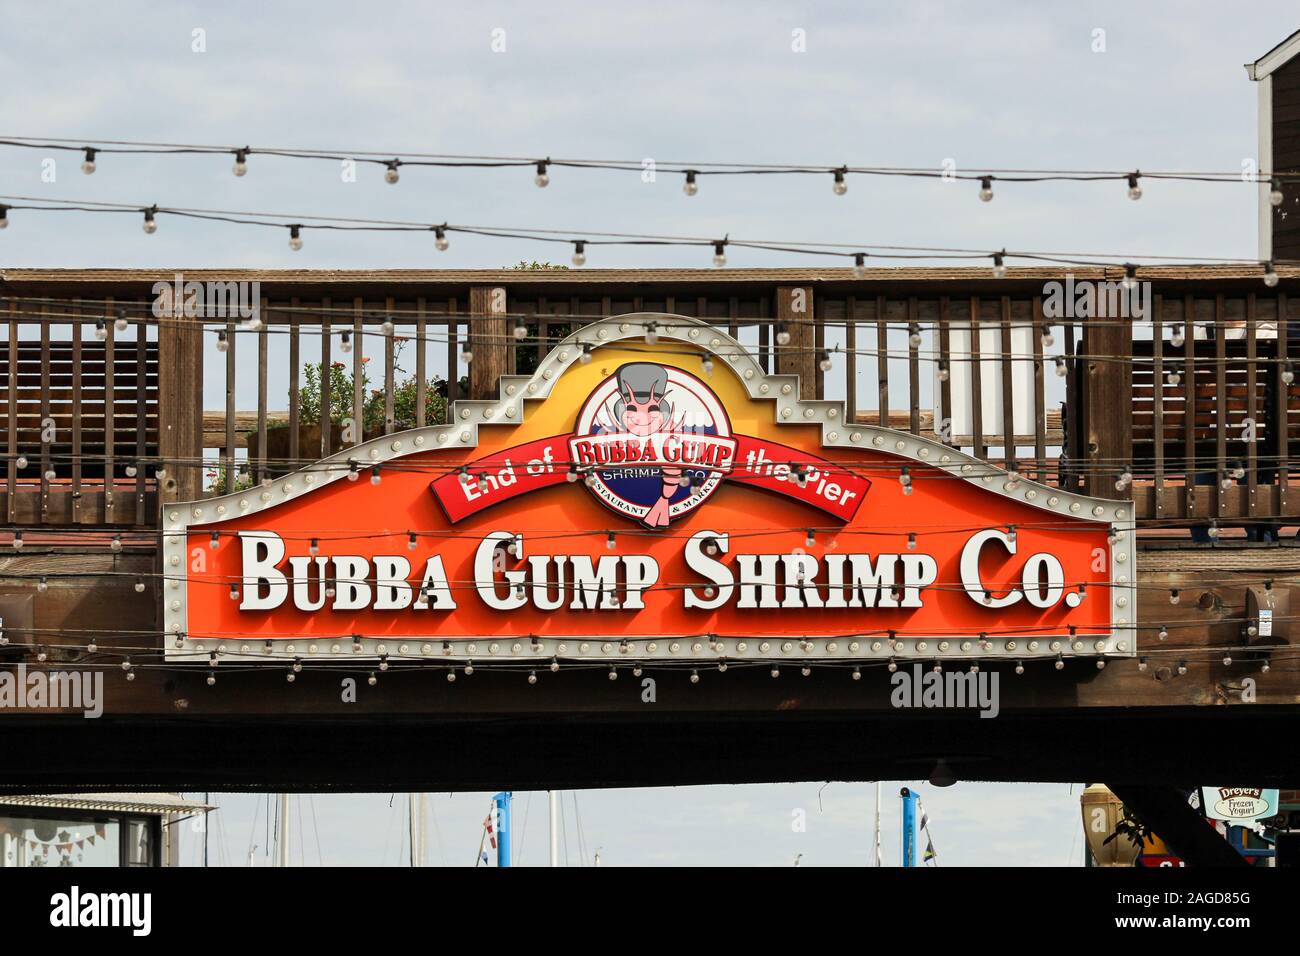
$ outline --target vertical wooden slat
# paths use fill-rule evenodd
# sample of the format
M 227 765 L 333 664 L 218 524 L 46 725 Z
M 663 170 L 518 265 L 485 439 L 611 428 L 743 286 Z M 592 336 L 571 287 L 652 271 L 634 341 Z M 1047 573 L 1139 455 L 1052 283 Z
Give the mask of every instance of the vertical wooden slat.
M 290 312 L 288 320 L 289 332 L 289 444 L 288 453 L 292 463 L 291 467 L 296 467 L 300 456 L 299 439 L 300 417 L 300 356 L 299 297 L 292 297 L 290 301 Z
M 114 467 L 116 430 L 115 411 L 115 325 L 111 318 L 103 318 L 106 335 L 104 342 L 104 444 L 105 454 L 103 474 L 104 478 L 103 521 L 108 524 L 113 521 L 114 509 Z M 112 298 L 105 298 L 103 316 L 112 316 L 114 310 Z
M 47 523 L 49 518 L 48 509 L 50 489 L 50 483 L 46 476 L 49 470 L 51 462 L 50 442 L 45 440 L 45 422 L 50 413 L 50 324 L 47 317 L 39 321 L 41 354 L 40 359 L 40 413 L 39 430 L 41 441 L 41 473 L 40 518 L 42 524 Z
M 1290 387 L 1281 379 L 1289 361 L 1288 300 L 1285 294 L 1277 296 L 1277 327 L 1278 359 L 1276 399 L 1277 447 L 1277 472 L 1276 513 L 1280 516 L 1286 514 L 1289 479 L 1289 397 Z
M 353 438 L 352 445 L 360 444 L 364 439 L 364 403 L 365 399 L 364 370 L 365 345 L 364 312 L 364 300 L 360 297 L 354 297 L 353 304 L 353 396 L 351 413 Z
M 539 368 L 547 353 L 547 341 L 549 334 L 549 324 L 548 319 L 550 306 L 547 298 L 543 296 L 537 299 L 535 314 L 537 325 L 536 361 Z
M 1152 321 L 1153 351 L 1152 384 L 1153 419 L 1154 441 L 1153 445 L 1154 463 L 1153 489 L 1154 503 L 1151 513 L 1155 518 L 1163 517 L 1164 511 L 1163 495 L 1165 486 L 1165 459 L 1163 340 L 1163 297 L 1157 294 L 1154 298 L 1154 311 Z
M 912 434 L 920 434 L 920 414 L 919 347 L 911 345 L 911 328 L 918 323 L 919 315 L 919 304 L 915 296 L 908 298 L 907 308 L 909 355 L 908 366 L 909 388 L 909 429 Z
M 972 420 L 972 454 L 982 460 L 987 458 L 987 448 L 984 442 L 982 404 L 982 370 L 980 332 L 980 300 L 978 296 L 972 296 L 969 305 L 970 312 L 969 349 Z
M 876 298 L 876 343 L 878 386 L 878 424 L 882 427 L 889 427 L 889 380 L 887 308 L 886 298 L 882 295 Z
M 758 328 L 758 346 L 759 360 L 764 372 L 770 372 L 770 327 L 768 321 L 760 321 Z
M 159 454 L 167 476 L 158 483 L 159 501 L 192 500 L 200 497 L 202 484 L 203 422 L 203 328 L 200 322 L 173 313 L 159 316 Z
M 426 299 L 418 296 L 416 306 L 417 311 L 416 324 L 416 412 L 415 427 L 424 427 L 426 423 L 427 383 L 426 352 Z
M 1247 416 L 1254 424 L 1248 435 L 1250 439 L 1246 444 L 1246 463 L 1247 495 L 1246 514 L 1253 517 L 1257 514 L 1258 472 L 1257 445 L 1259 429 L 1263 426 L 1257 402 L 1257 301 L 1255 293 L 1247 293 L 1246 329 L 1247 351 Z
M 147 306 L 142 301 L 140 317 L 136 325 L 136 437 L 135 468 L 136 525 L 144 525 L 148 519 L 146 508 L 145 459 L 147 455 L 147 392 L 148 388 L 147 373 L 148 342 L 147 335 L 147 324 L 144 318 Z
M 847 420 L 856 423 L 857 413 L 856 378 L 857 366 L 856 323 L 856 296 L 849 295 L 846 301 L 845 339 L 846 345 L 846 390 Z M 765 344 L 766 326 L 760 326 L 760 352 Z
M 452 407 L 459 397 L 459 344 L 458 340 L 459 328 L 457 317 L 458 306 L 456 298 L 450 298 L 447 304 L 447 338 L 446 342 L 448 375 L 447 386 L 447 400 L 445 412 L 445 423 L 450 423 L 452 419 Z
M 396 324 L 394 324 L 394 333 L 385 337 L 384 428 L 384 434 L 391 434 L 395 429 L 394 391 L 395 387 L 395 352 Z M 389 321 L 393 321 L 394 304 L 394 298 L 390 295 L 386 300 L 386 310 Z
M 1046 424 L 1045 401 L 1045 358 L 1041 333 L 1044 321 L 1042 301 L 1041 295 L 1033 295 L 1032 300 L 1032 326 L 1030 335 L 1033 351 L 1034 448 L 1035 470 L 1035 479 L 1040 482 L 1046 482 Z
M 267 418 L 268 396 L 268 327 L 271 316 L 268 311 L 268 303 L 266 298 L 262 298 L 259 305 L 262 323 L 257 333 L 258 357 L 257 382 L 257 438 L 258 456 L 253 473 L 259 483 L 267 477 Z M 233 486 L 227 490 L 234 491 Z
M 825 316 L 826 302 L 823 297 L 817 297 L 813 304 L 813 346 L 814 350 L 812 367 L 815 378 L 814 396 L 818 399 L 823 399 L 825 395 L 825 373 L 821 368 L 820 358 L 823 354 L 827 354 L 825 340 Z
M 321 303 L 321 343 L 320 404 L 319 422 L 320 432 L 320 458 L 327 458 L 331 452 L 331 426 L 332 412 L 330 399 L 332 372 L 331 339 L 331 298 L 323 297 Z M 360 343 L 354 343 L 354 348 L 361 348 Z
M 1016 462 L 1017 453 L 1014 423 L 1014 408 L 1012 352 L 1011 307 L 1010 296 L 1003 295 L 1000 300 L 1000 357 L 1004 464 L 1009 471 Z
M 1227 456 L 1227 432 L 1228 428 L 1227 411 L 1228 399 L 1226 387 L 1226 331 L 1224 294 L 1220 293 L 1215 296 L 1214 326 L 1216 358 L 1215 371 L 1216 447 L 1216 460 L 1214 470 L 1215 499 L 1219 516 L 1225 514 L 1228 504 L 1228 496 L 1222 486 L 1222 482 Z
M 1121 465 L 1132 458 L 1132 336 L 1130 324 L 1116 316 L 1104 316 L 1104 305 L 1084 338 L 1086 352 L 1085 405 L 1088 493 L 1098 497 L 1116 497 L 1115 479 Z
M 9 309 L 10 319 L 8 326 L 8 377 L 6 398 L 8 467 L 7 482 L 7 521 L 13 525 L 16 521 L 17 458 L 18 454 L 17 408 L 18 370 L 18 303 L 11 300 Z
M 72 460 L 71 492 L 72 496 L 72 520 L 74 524 L 80 524 L 82 509 L 82 337 L 84 326 L 80 319 L 81 315 L 80 303 L 75 303 L 71 328 L 72 346 L 72 440 L 71 444 Z M 162 401 L 162 377 L 160 368 L 160 443 L 162 439 L 161 405 Z
M 938 345 L 940 356 L 948 365 L 948 375 L 940 383 L 940 420 L 935 422 L 935 432 L 938 439 L 947 443 L 953 443 L 951 426 L 953 415 L 951 378 L 950 321 L 950 301 L 948 296 L 940 297 L 939 316 Z
M 728 330 L 729 334 L 733 339 L 737 337 L 738 332 L 739 300 L 737 296 L 731 296 L 729 299 L 729 313 Z
M 1196 396 L 1195 383 L 1195 299 L 1190 293 L 1184 297 L 1183 311 L 1185 364 L 1183 382 L 1185 391 L 1184 408 L 1184 440 L 1186 513 L 1189 518 L 1196 514 L 1196 496 L 1195 475 L 1197 464 L 1195 441 Z
M 236 479 L 236 468 L 235 457 L 237 407 L 236 403 L 237 347 L 238 338 L 236 323 L 231 316 L 226 323 L 228 345 L 226 356 L 225 444 L 223 469 L 225 493 L 230 493 L 234 490 Z

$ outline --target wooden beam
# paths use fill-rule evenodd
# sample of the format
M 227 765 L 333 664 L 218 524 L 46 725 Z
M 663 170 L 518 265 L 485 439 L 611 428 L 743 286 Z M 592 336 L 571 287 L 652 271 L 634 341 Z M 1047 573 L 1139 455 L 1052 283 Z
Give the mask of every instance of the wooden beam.
M 783 323 L 790 336 L 789 345 L 777 347 L 777 373 L 782 374 L 794 374 L 799 376 L 801 399 L 816 399 L 818 363 L 815 350 L 814 305 L 814 289 L 810 286 L 781 286 L 776 289 L 777 323 Z
M 497 397 L 499 379 L 508 372 L 513 339 L 507 326 L 506 311 L 506 291 L 504 287 L 476 286 L 470 289 L 470 325 L 469 340 L 473 357 L 470 366 L 470 399 L 491 399 Z

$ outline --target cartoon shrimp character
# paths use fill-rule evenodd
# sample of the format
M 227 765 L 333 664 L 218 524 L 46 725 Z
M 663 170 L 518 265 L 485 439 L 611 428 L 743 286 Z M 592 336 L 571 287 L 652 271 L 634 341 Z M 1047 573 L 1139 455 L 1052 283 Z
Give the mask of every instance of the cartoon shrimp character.
M 672 421 L 672 405 L 664 397 L 668 382 L 668 372 L 659 364 L 642 362 L 623 365 L 616 373 L 617 400 L 614 407 L 614 416 L 619 427 L 631 434 L 641 437 L 680 429 L 680 422 Z M 669 510 L 672 498 L 681 488 L 683 481 L 683 470 L 679 467 L 661 466 L 662 485 L 659 496 L 641 521 L 649 528 L 666 527 L 670 521 Z

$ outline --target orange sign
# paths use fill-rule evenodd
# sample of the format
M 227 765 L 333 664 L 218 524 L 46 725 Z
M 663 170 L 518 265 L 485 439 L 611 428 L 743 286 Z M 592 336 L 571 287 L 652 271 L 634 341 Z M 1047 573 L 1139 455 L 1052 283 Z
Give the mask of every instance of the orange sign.
M 796 377 L 769 374 L 736 341 L 693 319 L 655 314 L 616 317 L 578 331 L 549 355 L 535 376 L 503 378 L 499 400 L 456 402 L 450 423 L 372 439 L 265 486 L 215 499 L 167 506 L 163 549 L 172 581 L 164 607 L 170 656 L 349 658 L 724 658 L 1041 657 L 1132 654 L 1131 516 L 1127 502 L 1097 500 L 1042 486 L 919 436 L 846 421 L 839 402 L 800 400 Z M 646 345 L 645 325 L 656 322 L 659 342 Z

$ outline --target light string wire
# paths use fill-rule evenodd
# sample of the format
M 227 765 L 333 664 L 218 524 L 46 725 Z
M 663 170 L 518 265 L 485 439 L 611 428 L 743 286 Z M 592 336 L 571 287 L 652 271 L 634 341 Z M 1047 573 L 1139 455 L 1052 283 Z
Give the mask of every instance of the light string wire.
M 258 155 L 289 159 L 347 161 L 392 167 L 492 168 L 551 167 L 645 173 L 647 159 L 636 160 L 539 156 L 461 154 L 413 151 L 341 150 L 308 149 L 274 146 L 233 146 L 142 141 L 8 135 L 0 140 L 0 146 L 22 149 L 82 152 L 91 163 L 98 154 L 146 155 L 228 155 L 247 165 L 247 157 Z M 972 171 L 884 165 L 853 165 L 841 163 L 787 164 L 719 161 L 652 160 L 655 172 L 701 176 L 758 175 L 856 175 L 972 181 L 1033 182 L 1072 181 L 1078 182 L 1152 179 L 1195 182 L 1235 182 L 1256 185 L 1276 179 L 1281 182 L 1300 181 L 1300 173 L 1289 171 L 1259 171 L 1252 176 L 1236 171 L 1144 170 L 1139 168 L 1078 170 L 971 167 Z
M 841 258 L 912 259 L 991 260 L 996 271 L 1008 258 L 1082 267 L 1105 265 L 1126 269 L 1134 264 L 1128 260 L 1102 262 L 1107 256 L 1092 253 L 1062 254 L 1009 249 L 980 250 L 965 248 L 814 242 L 790 242 L 731 238 L 729 233 L 711 237 L 526 228 L 517 229 L 461 224 L 316 215 L 297 215 L 100 201 L 63 200 L 41 197 L 0 195 L 0 211 L 66 212 L 145 215 L 146 232 L 155 232 L 158 215 L 289 230 L 292 249 L 302 247 L 301 231 L 427 232 L 441 238 L 451 233 L 569 245 L 654 246 L 711 247 L 722 260 L 714 265 L 725 265 L 725 249 L 731 247 L 805 255 L 823 255 Z M 1254 263 L 1265 269 L 1300 261 L 1284 258 L 1265 261 L 1247 257 L 1157 257 L 1167 261 L 1233 264 Z

